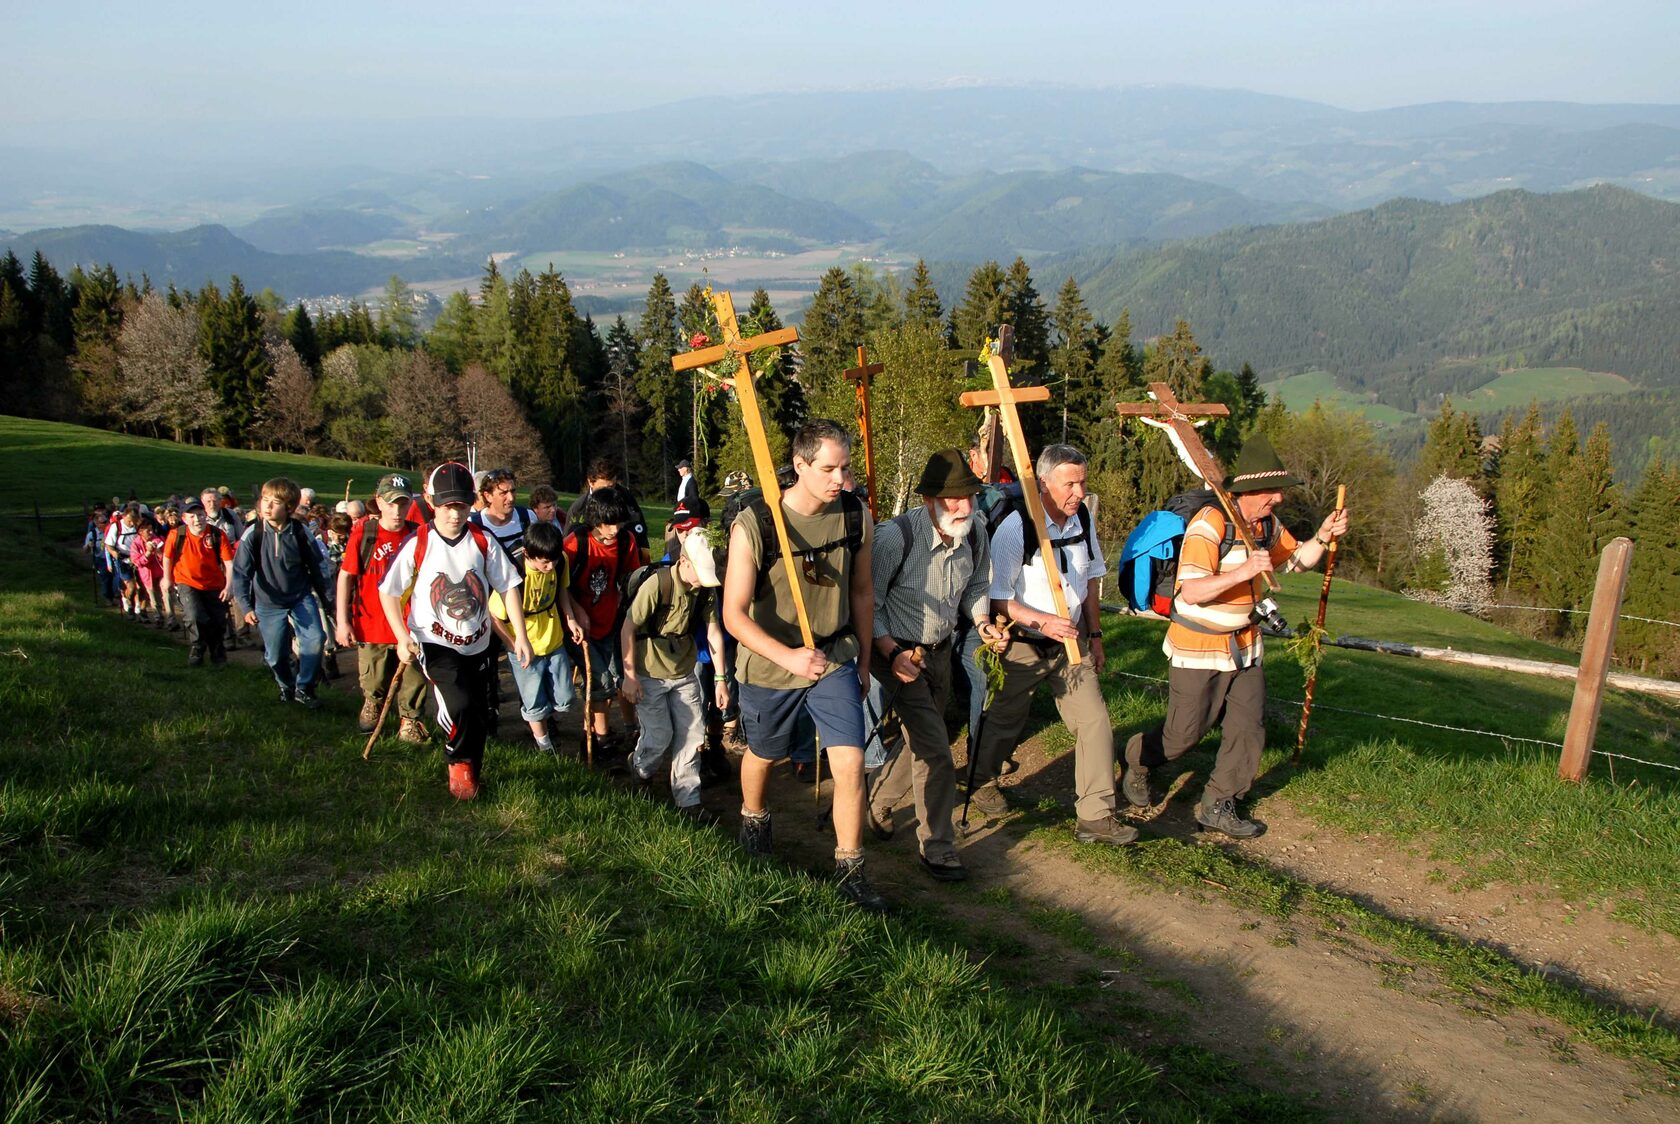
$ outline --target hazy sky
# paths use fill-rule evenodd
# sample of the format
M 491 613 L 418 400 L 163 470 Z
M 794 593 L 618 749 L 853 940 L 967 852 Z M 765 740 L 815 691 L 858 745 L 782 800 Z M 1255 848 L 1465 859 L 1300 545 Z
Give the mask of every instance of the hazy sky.
M 548 116 L 641 106 L 700 94 L 927 84 L 971 80 L 1113 86 L 1152 83 L 1237 87 L 1307 98 L 1355 109 L 1448 99 L 1680 102 L 1680 0 L 1335 0 L 1207 0 L 1203 2 L 846 0 L 840 3 L 560 2 L 301 0 L 261 8 L 237 3 L 91 3 L 72 0 L 0 0 L 0 126 L 64 121 Z

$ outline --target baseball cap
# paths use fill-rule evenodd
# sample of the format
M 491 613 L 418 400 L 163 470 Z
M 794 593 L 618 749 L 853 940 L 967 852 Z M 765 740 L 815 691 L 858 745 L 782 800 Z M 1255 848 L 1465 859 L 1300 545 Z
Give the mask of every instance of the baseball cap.
M 686 530 L 704 523 L 710 519 L 709 507 L 703 499 L 696 497 L 678 503 L 673 510 L 672 525 L 675 530 Z
M 401 473 L 391 473 L 383 476 L 378 480 L 375 495 L 382 500 L 393 500 L 401 498 L 413 499 L 413 487 L 407 476 Z
M 425 490 L 434 505 L 457 503 L 471 504 L 476 495 L 472 473 L 463 465 L 458 462 L 447 462 L 434 468 L 428 477 Z
M 704 535 L 697 534 L 688 536 L 682 547 L 684 555 L 694 567 L 702 586 L 715 587 L 722 585 L 717 572 L 714 553 L 711 545 Z
M 201 501 L 197 499 L 192 499 L 185 504 L 182 510 L 182 514 L 190 514 L 196 512 L 202 515 L 205 514 L 205 508 Z

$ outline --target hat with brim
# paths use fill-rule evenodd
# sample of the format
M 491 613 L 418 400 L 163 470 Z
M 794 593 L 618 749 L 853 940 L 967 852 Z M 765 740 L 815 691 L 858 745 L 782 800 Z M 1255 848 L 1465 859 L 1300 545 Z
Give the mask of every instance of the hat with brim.
M 390 473 L 381 477 L 376 487 L 376 496 L 383 501 L 394 501 L 400 499 L 413 499 L 413 487 L 407 476 L 401 473 Z
M 195 499 L 187 502 L 182 510 L 182 515 L 195 514 L 204 515 L 205 511 L 204 504 L 200 501 Z
M 1302 485 L 1302 481 L 1285 467 L 1265 434 L 1256 433 L 1246 442 L 1225 482 L 1225 489 L 1230 494 L 1237 495 L 1257 492 L 1278 491 Z
M 476 495 L 472 473 L 463 465 L 457 462 L 447 462 L 436 467 L 427 478 L 426 491 L 435 507 L 455 503 L 472 504 Z
M 703 534 L 692 534 L 684 541 L 682 549 L 683 554 L 694 568 L 701 585 L 708 587 L 717 587 L 721 585 L 717 570 L 715 556 L 711 544 Z
M 672 525 L 675 530 L 687 530 L 702 524 L 710 518 L 709 506 L 699 497 L 677 503 L 673 510 Z
M 964 455 L 955 447 L 937 451 L 931 455 L 916 489 L 918 494 L 930 498 L 952 498 L 975 495 L 984 487 L 983 483 L 971 470 Z

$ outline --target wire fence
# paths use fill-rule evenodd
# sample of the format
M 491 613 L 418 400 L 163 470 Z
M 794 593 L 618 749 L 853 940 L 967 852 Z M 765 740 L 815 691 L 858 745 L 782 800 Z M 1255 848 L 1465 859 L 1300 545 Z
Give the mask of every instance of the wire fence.
M 1478 608 L 1487 610 L 1498 609 L 1528 611 L 1572 615 L 1591 616 L 1591 609 L 1583 609 L 1503 603 L 1496 603 L 1479 606 L 1468 602 L 1441 601 L 1432 603 L 1442 607 L 1456 609 L 1471 609 Z M 1617 613 L 1617 620 L 1628 620 L 1680 628 L 1680 622 L 1666 620 L 1625 613 Z
M 1514 735 L 1498 732 L 1326 704 L 1315 700 L 1312 712 L 1327 711 L 1495 739 L 1507 745 L 1517 744 L 1534 745 L 1556 750 L 1563 749 L 1563 742 Z M 1640 765 L 1680 773 L 1680 765 L 1655 761 L 1596 748 L 1593 755 L 1626 761 Z M 1169 682 L 1165 677 L 1140 674 L 1111 668 L 1107 673 L 1164 686 Z M 1289 699 L 1268 699 L 1278 704 L 1302 708 L 1305 700 Z

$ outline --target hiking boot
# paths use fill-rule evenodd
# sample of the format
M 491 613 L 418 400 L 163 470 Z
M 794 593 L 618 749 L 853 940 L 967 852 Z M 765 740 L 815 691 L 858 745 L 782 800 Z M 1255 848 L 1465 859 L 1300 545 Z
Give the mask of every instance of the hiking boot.
M 1140 765 L 1130 765 L 1125 770 L 1121 786 L 1123 795 L 1132 806 L 1139 809 L 1151 807 L 1153 803 L 1151 796 L 1149 782 L 1149 769 Z
M 358 716 L 358 731 L 368 734 L 374 730 L 379 718 L 382 707 L 382 701 L 371 696 L 365 697 Z
M 947 861 L 936 862 L 930 859 L 925 854 L 920 856 L 921 863 L 931 877 L 940 882 L 955 882 L 967 880 L 966 868 L 953 856 Z
M 399 725 L 398 734 L 399 740 L 411 744 L 421 744 L 427 740 L 427 734 L 425 726 L 418 720 L 413 718 L 403 718 Z
M 1009 812 L 1009 805 L 996 784 L 987 784 L 970 790 L 968 802 L 972 810 L 980 812 L 985 818 L 1000 818 Z
M 312 710 L 320 709 L 321 703 L 314 690 L 313 686 L 308 687 L 299 687 L 295 693 L 295 702 L 307 709 Z
M 630 786 L 630 793 L 636 798 L 651 802 L 654 798 L 654 784 L 652 776 L 643 776 L 632 771 L 632 780 Z
M 1099 843 L 1118 846 L 1134 842 L 1140 834 L 1136 828 L 1119 822 L 1112 814 L 1096 820 L 1079 819 L 1075 833 L 1076 840 L 1083 843 Z
M 190 646 L 187 663 L 188 665 L 194 667 L 203 665 L 204 660 L 204 653 L 203 648 L 197 645 Z
M 448 784 L 451 795 L 462 801 L 477 799 L 479 793 L 479 786 L 476 769 L 471 762 L 464 761 L 449 763 L 448 768 Z
M 741 845 L 749 858 L 762 859 L 768 858 L 773 854 L 771 820 L 770 813 L 767 811 L 757 815 L 742 814 L 738 838 Z
M 294 701 L 295 695 L 294 689 L 289 687 L 281 687 L 278 694 L 279 700 L 284 703 L 290 703 Z
M 678 807 L 679 814 L 698 826 L 708 827 L 715 825 L 719 822 L 719 817 L 701 803 Z
M 226 665 L 227 661 L 226 649 L 220 650 L 213 649 L 210 653 L 210 662 L 213 666 L 220 667 Z
M 170 617 L 166 626 L 166 631 L 171 632 L 178 632 L 182 629 L 179 621 L 172 617 Z
M 872 912 L 884 912 L 888 904 L 864 874 L 864 861 L 861 856 L 847 859 L 837 860 L 834 875 L 837 892 L 844 898 L 860 908 Z
M 1233 798 L 1227 798 L 1209 804 L 1205 797 L 1196 805 L 1195 814 L 1197 821 L 1203 828 L 1224 834 L 1232 838 L 1245 839 L 1260 835 L 1265 829 L 1264 825 L 1257 822 L 1243 819 L 1236 810 Z

